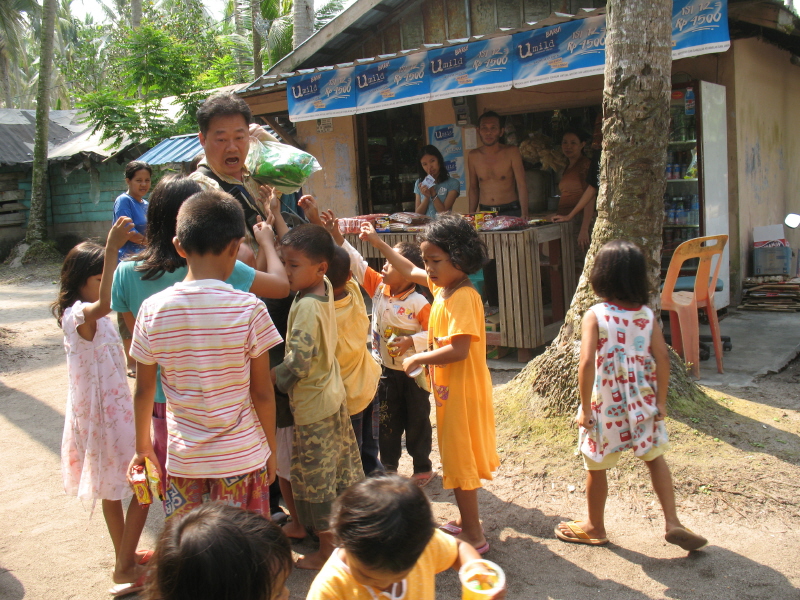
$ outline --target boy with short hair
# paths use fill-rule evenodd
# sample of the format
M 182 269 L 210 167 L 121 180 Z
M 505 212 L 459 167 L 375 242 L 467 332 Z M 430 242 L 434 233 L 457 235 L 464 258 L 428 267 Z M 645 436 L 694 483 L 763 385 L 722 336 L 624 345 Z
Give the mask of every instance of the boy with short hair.
M 141 305 L 134 332 L 131 354 L 139 363 L 134 400 L 137 449 L 130 468 L 149 458 L 167 479 L 165 483 L 167 519 L 187 512 L 208 498 L 269 515 L 269 485 L 275 476 L 275 402 L 270 378 L 268 349 L 281 341 L 263 303 L 250 293 L 238 291 L 223 282 L 231 275 L 245 230 L 243 209 L 235 199 L 222 192 L 210 190 L 192 195 L 179 209 L 175 242 L 176 251 L 188 261 L 188 272 L 184 281 L 150 297 Z M 166 469 L 158 463 L 149 434 L 156 383 L 157 364 L 161 367 L 161 378 L 167 402 L 168 448 Z
M 320 569 L 333 551 L 333 538 L 328 529 L 328 520 L 334 499 L 348 487 L 363 477 L 361 461 L 346 406 L 345 391 L 336 355 L 337 333 L 333 290 L 325 274 L 333 258 L 334 242 L 326 230 L 318 225 L 304 224 L 289 231 L 281 240 L 281 252 L 291 289 L 297 293 L 289 314 L 284 362 L 273 369 L 273 379 L 280 390 L 289 394 L 294 421 L 291 466 L 291 483 L 297 512 L 302 523 L 313 528 L 319 533 L 320 547 L 318 551 L 300 558 L 297 563 L 299 568 Z
M 346 394 L 346 402 L 361 457 L 364 474 L 368 476 L 376 472 L 383 472 L 383 466 L 378 458 L 377 419 L 373 423 L 373 415 L 377 401 L 373 403 L 381 374 L 381 366 L 373 357 L 366 344 L 370 326 L 365 304 L 358 283 L 351 278 L 350 257 L 342 247 L 335 245 L 334 256 L 327 274 L 333 288 L 338 336 L 336 353 Z

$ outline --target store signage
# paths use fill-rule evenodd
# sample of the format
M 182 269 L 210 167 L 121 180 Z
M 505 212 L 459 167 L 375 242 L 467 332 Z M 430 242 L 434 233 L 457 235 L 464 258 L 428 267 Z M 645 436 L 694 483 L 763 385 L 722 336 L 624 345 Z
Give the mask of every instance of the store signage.
M 605 65 L 606 16 L 602 15 L 519 33 L 513 35 L 512 48 L 514 62 L 513 69 L 513 85 L 519 88 L 556 81 L 576 78 L 603 73 Z M 702 54 L 726 51 L 730 46 L 727 11 L 727 0 L 674 0 L 672 22 L 673 60 Z
M 462 139 L 462 129 L 459 125 L 449 124 L 450 125 L 430 126 L 428 129 L 428 135 L 429 143 L 437 148 L 441 153 L 445 163 L 445 167 L 451 177 L 459 180 L 461 188 L 460 195 L 466 195 L 466 183 L 464 163 L 464 155 Z
M 427 52 L 418 52 L 399 58 L 356 66 L 355 79 L 357 94 L 357 112 L 362 113 L 424 102 L 430 99 L 430 82 L 427 71 Z
M 354 73 L 356 67 L 350 67 L 307 74 L 289 78 L 287 86 L 287 98 L 290 117 L 293 122 L 352 115 L 356 113 L 356 99 Z
M 512 86 L 512 36 L 509 35 L 427 51 L 430 74 L 430 88 L 432 100 L 475 94 L 510 90 Z
M 507 90 L 513 86 L 519 88 L 556 81 L 602 74 L 605 66 L 606 16 L 600 15 L 533 30 L 415 53 L 388 60 L 289 77 L 287 91 L 290 118 L 293 122 L 329 117 L 350 115 L 423 102 L 428 100 Z M 726 51 L 730 46 L 728 26 L 727 0 L 673 0 L 673 59 Z
M 566 22 L 550 27 L 517 33 L 513 37 L 513 54 L 514 58 L 513 77 L 514 87 L 523 87 L 603 73 L 605 60 L 605 51 L 606 17 L 602 16 Z
M 706 0 L 674 0 L 672 21 L 673 31 L 673 47 L 672 56 L 673 60 L 710 53 L 725 52 L 730 46 L 730 41 L 728 25 L 727 0 L 710 1 Z

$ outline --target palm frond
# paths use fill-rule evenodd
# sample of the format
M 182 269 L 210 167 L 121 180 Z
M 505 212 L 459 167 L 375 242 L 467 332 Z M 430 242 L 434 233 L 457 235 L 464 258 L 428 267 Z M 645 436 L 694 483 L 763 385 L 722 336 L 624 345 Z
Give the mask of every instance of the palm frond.
M 344 9 L 344 4 L 343 0 L 330 0 L 315 10 L 314 31 L 317 31 L 326 25 L 342 12 Z

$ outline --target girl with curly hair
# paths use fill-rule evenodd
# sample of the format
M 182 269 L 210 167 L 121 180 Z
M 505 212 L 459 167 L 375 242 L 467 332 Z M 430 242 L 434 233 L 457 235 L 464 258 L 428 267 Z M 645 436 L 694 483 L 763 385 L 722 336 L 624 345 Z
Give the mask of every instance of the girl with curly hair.
M 469 275 L 479 270 L 487 260 L 487 249 L 472 226 L 459 216 L 443 215 L 440 219 L 429 224 L 420 239 L 425 270 L 421 269 L 383 242 L 370 223 L 362 225 L 361 238 L 368 241 L 384 255 L 391 265 L 410 281 L 429 287 L 435 297 L 429 319 L 429 350 L 404 359 L 403 368 L 408 375 L 427 365 L 436 404 L 438 438 L 443 470 L 443 487 L 454 491 L 461 517 L 441 527 L 445 531 L 472 545 L 481 555 L 490 549 L 480 524 L 477 491 L 483 479 L 490 480 L 499 463 L 496 447 L 491 378 L 485 361 L 486 345 L 483 304 L 480 296 L 469 280 Z

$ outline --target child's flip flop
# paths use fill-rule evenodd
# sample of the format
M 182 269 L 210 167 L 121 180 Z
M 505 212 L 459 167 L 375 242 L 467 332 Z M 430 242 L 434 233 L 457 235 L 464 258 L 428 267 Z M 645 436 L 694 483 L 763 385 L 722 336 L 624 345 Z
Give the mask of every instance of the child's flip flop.
M 146 565 L 151 559 L 154 554 L 154 550 L 146 550 L 139 556 L 138 565 Z
M 708 540 L 702 536 L 696 534 L 687 528 L 683 527 L 676 527 L 669 530 L 665 535 L 665 540 L 669 543 L 677 545 L 687 551 L 695 551 L 700 549 L 708 544 Z
M 438 528 L 444 532 L 453 536 L 459 536 L 462 532 L 462 528 L 453 521 L 447 523 L 439 526 Z
M 437 475 L 437 471 L 433 471 L 425 473 L 417 473 L 412 476 L 412 480 L 415 482 L 418 487 L 423 488 L 427 486 Z
M 590 545 L 603 545 L 609 542 L 607 538 L 592 538 L 582 529 L 578 525 L 576 521 L 563 522 L 572 532 L 575 536 L 567 536 L 556 526 L 554 530 L 556 537 L 563 541 L 571 543 L 576 543 Z
M 146 574 L 139 577 L 135 582 L 131 583 L 116 584 L 109 589 L 109 594 L 115 598 L 122 597 L 140 592 L 144 590 L 147 580 L 147 576 Z

